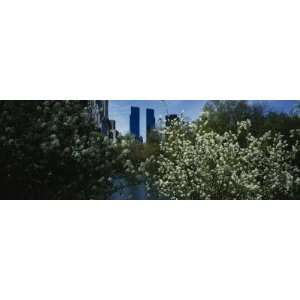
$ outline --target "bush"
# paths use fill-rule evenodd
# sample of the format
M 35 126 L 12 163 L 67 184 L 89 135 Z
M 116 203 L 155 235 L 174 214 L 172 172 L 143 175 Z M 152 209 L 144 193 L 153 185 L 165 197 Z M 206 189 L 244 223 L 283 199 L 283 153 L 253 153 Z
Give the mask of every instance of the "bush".
M 80 101 L 0 101 L 0 164 L 1 198 L 12 199 L 85 199 L 96 197 L 105 199 L 110 195 L 113 189 L 112 178 L 115 174 L 118 155 L 114 146 L 98 132 L 94 124 L 88 117 L 87 111 Z
M 291 147 L 280 134 L 273 134 L 269 131 L 256 138 L 250 131 L 251 126 L 250 121 L 239 122 L 235 133 L 230 131 L 220 134 L 214 131 L 207 131 L 204 124 L 200 122 L 192 123 L 187 123 L 182 120 L 174 121 L 171 126 L 166 128 L 165 135 L 165 141 L 161 145 L 161 154 L 156 158 L 149 158 L 141 168 L 146 176 L 149 189 L 155 188 L 160 191 L 161 196 L 171 199 L 296 199 L 299 195 L 300 180 L 298 167 L 294 164 L 296 155 L 299 151 L 299 130 L 295 130 L 290 134 L 297 137 L 296 142 Z

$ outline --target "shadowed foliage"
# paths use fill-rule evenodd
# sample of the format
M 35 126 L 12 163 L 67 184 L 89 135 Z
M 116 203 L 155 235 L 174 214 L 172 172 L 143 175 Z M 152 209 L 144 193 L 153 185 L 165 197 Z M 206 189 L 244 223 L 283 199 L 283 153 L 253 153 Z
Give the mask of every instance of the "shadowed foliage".
M 113 158 L 115 157 L 114 148 L 96 129 L 94 124 L 89 118 L 85 107 L 78 101 L 0 101 L 0 164 L 1 198 L 13 199 L 87 199 L 99 195 L 104 198 L 112 192 L 111 178 L 114 172 Z

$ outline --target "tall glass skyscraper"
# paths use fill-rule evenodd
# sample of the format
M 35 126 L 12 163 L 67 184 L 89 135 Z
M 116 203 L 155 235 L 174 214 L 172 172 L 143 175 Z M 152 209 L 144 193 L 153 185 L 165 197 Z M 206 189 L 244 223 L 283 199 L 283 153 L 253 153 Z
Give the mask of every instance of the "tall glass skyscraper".
M 130 122 L 130 133 L 136 137 L 136 139 L 140 139 L 140 108 L 138 107 L 131 107 Z
M 155 121 L 154 110 L 152 109 L 146 109 L 146 137 L 147 143 L 151 141 L 150 140 L 151 133 L 155 127 Z

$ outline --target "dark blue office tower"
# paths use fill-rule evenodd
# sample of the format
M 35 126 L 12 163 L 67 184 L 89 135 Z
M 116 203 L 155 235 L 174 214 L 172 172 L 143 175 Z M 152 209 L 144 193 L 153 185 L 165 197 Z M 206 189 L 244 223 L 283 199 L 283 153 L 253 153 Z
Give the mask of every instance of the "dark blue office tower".
M 151 134 L 155 128 L 155 121 L 154 110 L 152 109 L 146 109 L 146 137 L 147 143 L 149 143 L 151 138 Z
M 130 132 L 136 139 L 140 139 L 140 108 L 138 107 L 131 107 L 130 122 Z

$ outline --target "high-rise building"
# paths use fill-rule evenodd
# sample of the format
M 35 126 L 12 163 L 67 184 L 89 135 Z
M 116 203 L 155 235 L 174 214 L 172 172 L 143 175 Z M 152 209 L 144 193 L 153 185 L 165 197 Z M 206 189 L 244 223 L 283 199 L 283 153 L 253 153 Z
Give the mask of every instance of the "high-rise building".
M 154 128 L 155 130 L 155 121 L 154 110 L 152 109 L 146 109 L 146 139 L 147 143 L 149 143 L 151 138 L 151 133 L 152 135 Z
M 138 107 L 131 107 L 130 122 L 130 132 L 136 139 L 140 139 L 140 108 Z
M 177 114 L 170 114 L 166 116 L 166 126 L 170 126 L 173 120 L 179 119 L 178 118 Z
M 80 100 L 81 105 L 86 108 L 89 114 L 89 117 L 93 120 L 96 125 L 97 129 L 105 136 L 109 137 L 111 139 L 115 142 L 116 141 L 118 136 L 119 136 L 119 132 L 116 129 L 116 121 L 114 120 L 110 120 L 109 117 L 109 101 L 107 100 L 91 100 L 87 101 L 83 100 Z
M 93 119 L 96 124 L 97 128 L 100 130 L 103 135 L 108 136 L 109 134 L 109 130 L 110 126 L 108 114 L 108 100 L 98 100 L 92 101 L 93 100 L 89 101 L 89 110 L 91 118 Z
M 109 119 L 108 112 L 109 105 L 109 101 L 107 100 L 96 100 L 96 102 L 99 108 L 100 112 L 103 116 L 104 119 Z
M 113 140 L 115 142 L 116 142 L 118 135 L 119 137 L 119 133 L 116 129 L 116 121 L 114 120 L 109 120 L 110 125 L 109 138 Z
M 110 132 L 111 124 L 108 113 L 109 109 L 109 101 L 107 100 L 91 100 L 87 101 L 83 100 L 80 100 L 81 104 L 85 107 L 87 108 L 89 115 L 90 118 L 95 122 L 96 126 L 101 133 L 106 136 L 110 136 Z M 115 128 L 115 124 L 114 122 L 114 126 Z

